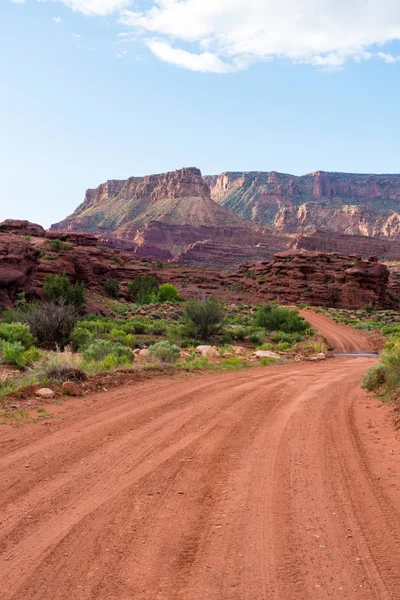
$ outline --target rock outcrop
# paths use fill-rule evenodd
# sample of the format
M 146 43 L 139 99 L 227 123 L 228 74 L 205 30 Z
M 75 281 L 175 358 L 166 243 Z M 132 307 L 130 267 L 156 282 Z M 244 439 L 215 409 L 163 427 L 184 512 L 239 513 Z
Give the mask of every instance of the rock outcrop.
M 211 189 L 211 197 L 223 206 L 243 218 L 262 225 L 267 224 L 272 225 L 279 232 L 289 234 L 302 234 L 319 229 L 330 230 L 341 234 L 360 235 L 385 238 L 395 240 L 400 239 L 400 175 L 369 175 L 345 173 L 318 172 L 298 177 L 291 175 L 273 172 L 224 173 L 218 176 L 204 177 Z
M 247 285 L 257 287 L 265 299 L 274 300 L 284 304 L 297 304 L 303 302 L 311 305 L 360 309 L 368 305 L 381 309 L 396 307 L 396 300 L 388 291 L 389 269 L 372 257 L 368 260 L 362 260 L 360 256 L 334 253 L 286 251 L 276 254 L 271 262 L 265 261 L 253 264 L 242 265 L 238 271 L 254 282 Z
M 309 234 L 302 235 L 295 238 L 292 248 L 298 250 L 305 250 L 329 252 L 337 252 L 345 254 L 358 254 L 365 258 L 374 255 L 381 259 L 394 260 L 400 260 L 400 241 L 394 241 L 375 237 L 373 238 L 365 236 L 341 234 L 327 230 L 321 231 L 316 230 Z
M 45 233 L 44 228 L 40 225 L 32 223 L 26 220 L 7 219 L 0 224 L 0 233 L 11 233 L 21 235 L 44 237 Z
M 222 265 L 220 257 L 221 248 L 210 243 L 202 258 L 193 259 L 193 263 L 214 261 L 213 268 L 182 266 L 176 264 L 154 265 L 123 250 L 113 249 L 94 243 L 95 238 L 67 233 L 60 235 L 68 244 L 54 247 L 48 238 L 4 233 L 0 233 L 0 309 L 10 306 L 15 300 L 19 292 L 25 292 L 28 300 L 44 299 L 43 286 L 46 276 L 66 273 L 71 281 L 85 283 L 87 299 L 86 312 L 107 312 L 99 298 L 104 293 L 103 284 L 110 277 L 119 279 L 122 297 L 128 298 L 127 284 L 140 274 L 150 273 L 156 277 L 160 284 L 170 282 L 177 286 L 179 293 L 186 298 L 202 299 L 213 294 L 230 302 L 255 303 L 273 299 L 285 304 L 304 302 L 316 305 L 361 308 L 368 304 L 381 308 L 394 307 L 399 293 L 399 277 L 391 277 L 392 293 L 388 287 L 389 270 L 375 259 L 363 260 L 359 256 L 334 253 L 288 251 L 276 253 L 272 259 L 244 264 L 236 271 L 235 264 L 240 257 L 247 256 L 239 245 L 226 247 Z M 248 256 L 253 257 L 250 251 L 267 255 L 274 243 L 279 244 L 279 238 L 265 247 L 248 248 Z
M 0 306 L 4 308 L 11 306 L 16 299 L 18 294 L 28 289 L 32 286 L 39 262 L 40 251 L 34 247 L 21 235 L 0 233 Z

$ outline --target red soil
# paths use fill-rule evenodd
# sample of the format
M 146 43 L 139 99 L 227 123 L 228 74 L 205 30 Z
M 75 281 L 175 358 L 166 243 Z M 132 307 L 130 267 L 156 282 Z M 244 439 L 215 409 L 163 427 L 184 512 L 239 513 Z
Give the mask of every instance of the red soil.
M 18 428 L 4 427 L 0 430 L 1 599 L 6 600 L 198 600 L 235 598 L 241 600 L 400 599 L 400 445 L 387 421 L 385 408 L 359 388 L 362 374 L 375 360 L 363 358 L 337 358 L 321 363 L 304 363 L 184 379 L 177 377 L 148 381 L 66 402 L 62 407 L 48 407 L 58 418 Z M 330 333 L 340 339 L 341 327 L 331 323 Z

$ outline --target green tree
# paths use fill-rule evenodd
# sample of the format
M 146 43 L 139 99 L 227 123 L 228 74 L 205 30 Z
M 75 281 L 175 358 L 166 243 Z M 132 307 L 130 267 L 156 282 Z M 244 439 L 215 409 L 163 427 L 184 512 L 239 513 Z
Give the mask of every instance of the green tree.
M 205 340 L 206 341 L 219 332 L 223 324 L 225 314 L 222 302 L 217 297 L 211 297 L 203 302 L 191 301 L 187 302 L 185 309 L 185 314 L 191 328 L 197 339 Z
M 43 289 L 48 299 L 54 302 L 62 302 L 68 305 L 72 305 L 78 308 L 82 305 L 85 299 L 84 294 L 84 285 L 81 283 L 71 283 L 65 273 L 61 275 L 48 275 L 45 279 Z
M 153 302 L 157 302 L 158 298 L 159 285 L 157 280 L 154 276 L 146 274 L 142 274 L 137 277 L 134 281 L 128 284 L 128 291 L 131 298 L 136 302 L 140 304 L 149 304 Z
M 159 298 L 160 302 L 178 302 L 179 298 L 177 290 L 177 288 L 173 285 L 169 283 L 164 283 L 166 284 L 161 285 L 159 289 Z

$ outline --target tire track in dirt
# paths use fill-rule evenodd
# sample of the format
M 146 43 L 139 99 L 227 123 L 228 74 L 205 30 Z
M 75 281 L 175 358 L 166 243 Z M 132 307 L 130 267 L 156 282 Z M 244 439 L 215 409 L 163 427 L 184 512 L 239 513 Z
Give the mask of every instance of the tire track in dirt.
M 213 598 L 248 600 L 316 600 L 322 598 L 384 600 L 400 598 L 400 512 L 399 461 L 377 478 L 376 452 L 371 454 L 371 438 L 358 413 L 368 397 L 360 387 L 361 376 L 374 359 L 338 358 L 319 363 L 294 364 L 228 374 L 145 382 L 90 397 L 87 401 L 71 400 L 63 409 L 63 419 L 50 426 L 29 425 L 13 430 L 7 427 L 0 430 L 0 544 L 1 600 L 205 600 Z M 389 442 L 400 457 L 399 441 Z

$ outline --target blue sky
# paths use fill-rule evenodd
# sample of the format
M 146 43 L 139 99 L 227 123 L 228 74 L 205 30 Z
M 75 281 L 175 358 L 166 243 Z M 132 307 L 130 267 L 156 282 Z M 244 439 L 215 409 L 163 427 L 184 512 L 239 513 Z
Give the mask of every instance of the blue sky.
M 198 166 L 205 175 L 229 170 L 272 170 L 301 174 L 317 170 L 372 172 L 400 172 L 400 61 L 400 6 L 397 0 L 350 0 L 344 4 L 333 0 L 181 0 L 145 0 L 131 4 L 128 0 L 64 0 L 47 2 L 2 0 L 0 11 L 1 78 L 0 113 L 0 165 L 2 184 L 0 218 L 25 218 L 48 226 L 71 213 L 82 200 L 86 189 L 104 181 L 167 171 L 187 166 Z

